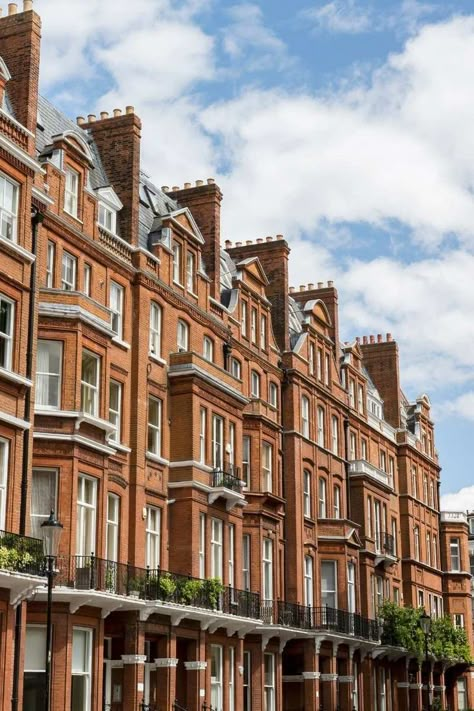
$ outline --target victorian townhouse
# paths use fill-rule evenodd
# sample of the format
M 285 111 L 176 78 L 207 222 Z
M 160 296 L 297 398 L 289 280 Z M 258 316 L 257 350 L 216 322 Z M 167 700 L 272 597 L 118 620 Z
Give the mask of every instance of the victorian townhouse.
M 462 514 L 440 514 L 438 465 L 428 396 L 408 401 L 401 388 L 397 345 L 390 334 L 340 343 L 337 292 L 332 282 L 290 288 L 288 278 L 289 243 L 279 236 L 220 246 L 221 191 L 212 179 L 158 189 L 141 170 L 140 143 L 141 123 L 133 107 L 71 121 L 38 93 L 41 25 L 30 0 L 20 10 L 11 3 L 0 30 L 0 711 L 40 711 L 44 706 L 47 595 L 41 528 L 52 509 L 63 526 L 55 568 L 52 602 L 52 664 L 50 706 L 53 711 L 153 711 L 213 709 L 217 711 L 422 711 L 428 701 L 458 711 L 474 705 L 470 667 L 458 659 L 419 658 L 386 637 L 380 610 L 384 601 L 426 610 L 433 620 L 447 614 L 473 641 L 467 517 Z

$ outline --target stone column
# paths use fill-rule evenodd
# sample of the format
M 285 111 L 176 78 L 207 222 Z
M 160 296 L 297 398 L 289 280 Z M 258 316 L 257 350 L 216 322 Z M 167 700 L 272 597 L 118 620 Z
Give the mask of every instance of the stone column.
M 330 665 L 329 673 L 323 674 L 320 675 L 320 681 L 326 683 L 327 694 L 324 702 L 329 707 L 327 711 L 332 710 L 337 708 L 337 680 L 338 676 L 337 671 L 337 661 L 338 645 L 333 643 L 333 653 L 329 659 Z
M 421 670 L 419 666 L 415 676 L 415 682 L 410 684 L 410 711 L 422 711 L 423 707 L 421 675 Z
M 304 685 L 304 711 L 313 711 L 319 708 L 320 703 L 319 694 L 319 681 L 320 677 L 319 666 L 319 654 L 321 643 L 317 640 L 308 640 L 304 646 L 304 669 L 303 673 Z
M 126 626 L 124 647 L 125 653 L 121 656 L 124 667 L 123 680 L 123 707 L 136 709 L 142 701 L 144 693 L 144 667 L 146 659 L 145 650 L 145 637 L 143 625 L 134 620 Z
M 442 670 L 440 676 L 440 690 L 439 688 L 440 693 L 441 705 L 443 709 L 446 708 L 446 695 L 445 674 L 445 667 L 443 664 Z
M 404 677 L 396 682 L 397 690 L 397 695 L 398 707 L 399 711 L 409 711 L 410 706 L 409 699 L 410 693 L 409 670 L 409 659 L 405 657 L 404 672 Z
M 244 662 L 244 638 L 239 636 L 237 642 L 235 652 L 235 668 L 234 675 L 235 697 L 235 709 L 243 709 L 243 684 Z
M 361 655 L 361 666 L 363 674 L 362 675 L 363 679 L 361 693 L 359 694 L 360 698 L 360 708 L 369 710 L 374 708 L 375 704 L 373 679 L 372 674 L 374 663 L 370 654 L 370 653 L 365 656 Z
M 338 677 L 339 691 L 339 706 L 342 711 L 352 711 L 353 705 L 353 695 L 352 695 L 354 679 L 353 674 L 354 673 L 353 666 L 353 656 L 355 652 L 355 648 L 349 647 L 348 650 L 348 655 L 345 664 L 345 674 Z
M 189 707 L 192 709 L 199 709 L 204 701 L 204 697 L 201 697 L 200 692 L 201 688 L 205 690 L 206 686 L 205 683 L 201 683 L 201 677 L 204 681 L 207 667 L 207 661 L 188 661 L 183 663 L 188 674 L 188 685 L 187 683 L 188 693 L 187 697 Z M 210 703 L 210 699 L 208 699 L 208 704 Z
M 176 668 L 179 660 L 174 655 L 166 658 L 159 658 L 155 659 L 158 678 L 157 691 L 157 704 L 158 708 L 171 708 L 176 696 Z M 176 654 L 176 641 L 174 633 L 174 644 L 169 644 L 169 652 Z

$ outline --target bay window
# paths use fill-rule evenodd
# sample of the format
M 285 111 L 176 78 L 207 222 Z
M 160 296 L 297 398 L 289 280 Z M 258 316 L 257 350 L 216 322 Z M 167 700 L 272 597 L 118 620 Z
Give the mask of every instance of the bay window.
M 189 342 L 189 327 L 187 323 L 180 319 L 179 318 L 177 329 L 177 346 L 178 352 L 185 352 L 188 350 Z
M 205 336 L 203 340 L 203 355 L 204 359 L 210 362 L 214 362 L 214 343 L 210 337 Z
M 242 585 L 244 590 L 250 590 L 250 574 L 251 552 L 251 538 L 249 534 L 243 534 L 242 539 Z
M 199 462 L 205 465 L 206 459 L 207 430 L 207 413 L 206 409 L 201 407 L 200 410 L 200 423 L 199 446 Z
M 460 545 L 460 538 L 450 538 L 450 571 L 457 572 L 461 571 Z
M 272 492 L 273 488 L 273 449 L 272 445 L 266 442 L 263 442 L 262 447 L 262 464 L 263 486 L 263 490 L 268 492 Z
M 107 499 L 106 551 L 106 559 L 113 562 L 117 562 L 119 558 L 119 534 L 120 512 L 120 497 L 109 492 Z
M 263 538 L 262 573 L 262 596 L 264 601 L 269 601 L 273 600 L 273 544 L 272 540 L 268 538 Z
M 303 472 L 303 513 L 305 517 L 311 517 L 312 513 L 311 498 L 311 472 L 306 469 Z
M 84 349 L 82 353 L 81 392 L 81 410 L 86 413 L 92 416 L 98 416 L 99 408 L 99 395 L 100 387 L 99 382 L 100 364 L 100 360 L 98 356 L 89 351 Z
M 341 518 L 341 489 L 339 485 L 335 485 L 333 491 L 333 518 L 337 519 Z
M 78 480 L 77 503 L 76 548 L 76 555 L 86 557 L 94 553 L 96 548 L 96 519 L 97 497 L 97 480 L 83 474 L 79 474 Z
M 223 443 L 224 435 L 224 422 L 223 418 L 217 415 L 213 415 L 212 420 L 212 439 L 213 467 L 216 469 L 222 469 L 224 464 L 223 453 L 224 455 L 224 447 Z
M 251 397 L 259 398 L 260 396 L 260 375 L 255 370 L 251 370 Z
M 199 577 L 203 580 L 206 576 L 206 538 L 207 540 L 206 531 L 206 515 L 201 512 L 199 516 Z
M 242 467 L 242 475 L 244 483 L 244 486 L 248 488 L 250 486 L 251 456 L 251 440 L 250 436 L 243 436 Z

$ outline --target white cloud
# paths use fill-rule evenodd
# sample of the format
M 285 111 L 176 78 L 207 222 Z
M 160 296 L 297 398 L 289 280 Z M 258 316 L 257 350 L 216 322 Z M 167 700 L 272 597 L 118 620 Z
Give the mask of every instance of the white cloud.
M 474 422 L 474 391 L 463 393 L 463 394 L 451 401 L 444 404 L 444 407 L 446 414 L 456 415 L 466 419 L 473 420 Z
M 474 486 L 462 487 L 458 492 L 446 494 L 441 497 L 441 511 L 454 511 L 459 512 L 474 511 Z
M 275 65 L 275 61 L 281 68 L 291 63 L 287 53 L 286 45 L 264 22 L 263 12 L 257 4 L 251 3 L 243 3 L 229 7 L 228 14 L 231 23 L 223 29 L 223 48 L 233 61 L 238 61 L 240 70 L 245 67 L 247 71 L 257 69 L 261 70 Z
M 313 32 L 326 32 L 338 34 L 357 34 L 389 30 L 411 34 L 417 30 L 422 20 L 435 12 L 432 5 L 414 0 L 403 0 L 396 9 L 390 10 L 385 4 L 378 5 L 368 2 L 363 3 L 356 0 L 334 0 L 323 5 L 308 8 L 300 14 L 301 18 L 309 22 Z

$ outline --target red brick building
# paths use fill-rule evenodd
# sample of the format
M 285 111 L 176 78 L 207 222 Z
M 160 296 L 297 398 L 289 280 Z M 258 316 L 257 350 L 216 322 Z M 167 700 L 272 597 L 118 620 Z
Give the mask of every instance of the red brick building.
M 426 609 L 435 618 L 447 612 L 472 635 L 467 523 L 439 513 L 439 472 L 428 396 L 409 402 L 401 390 L 397 345 L 389 334 L 340 344 L 337 292 L 332 283 L 288 287 L 289 244 L 280 236 L 220 247 L 221 192 L 213 180 L 158 189 L 140 170 L 140 120 L 131 107 L 71 122 L 38 93 L 40 21 L 27 0 L 21 13 L 12 4 L 0 23 L 0 590 L 0 710 L 43 708 L 46 591 L 38 550 L 41 524 L 53 508 L 64 525 L 53 595 L 52 708 L 56 711 L 122 711 L 182 708 L 194 711 L 210 706 L 221 711 L 422 710 L 427 691 L 456 711 L 474 702 L 467 666 L 433 659 L 427 665 L 382 642 L 378 608 L 384 600 Z

